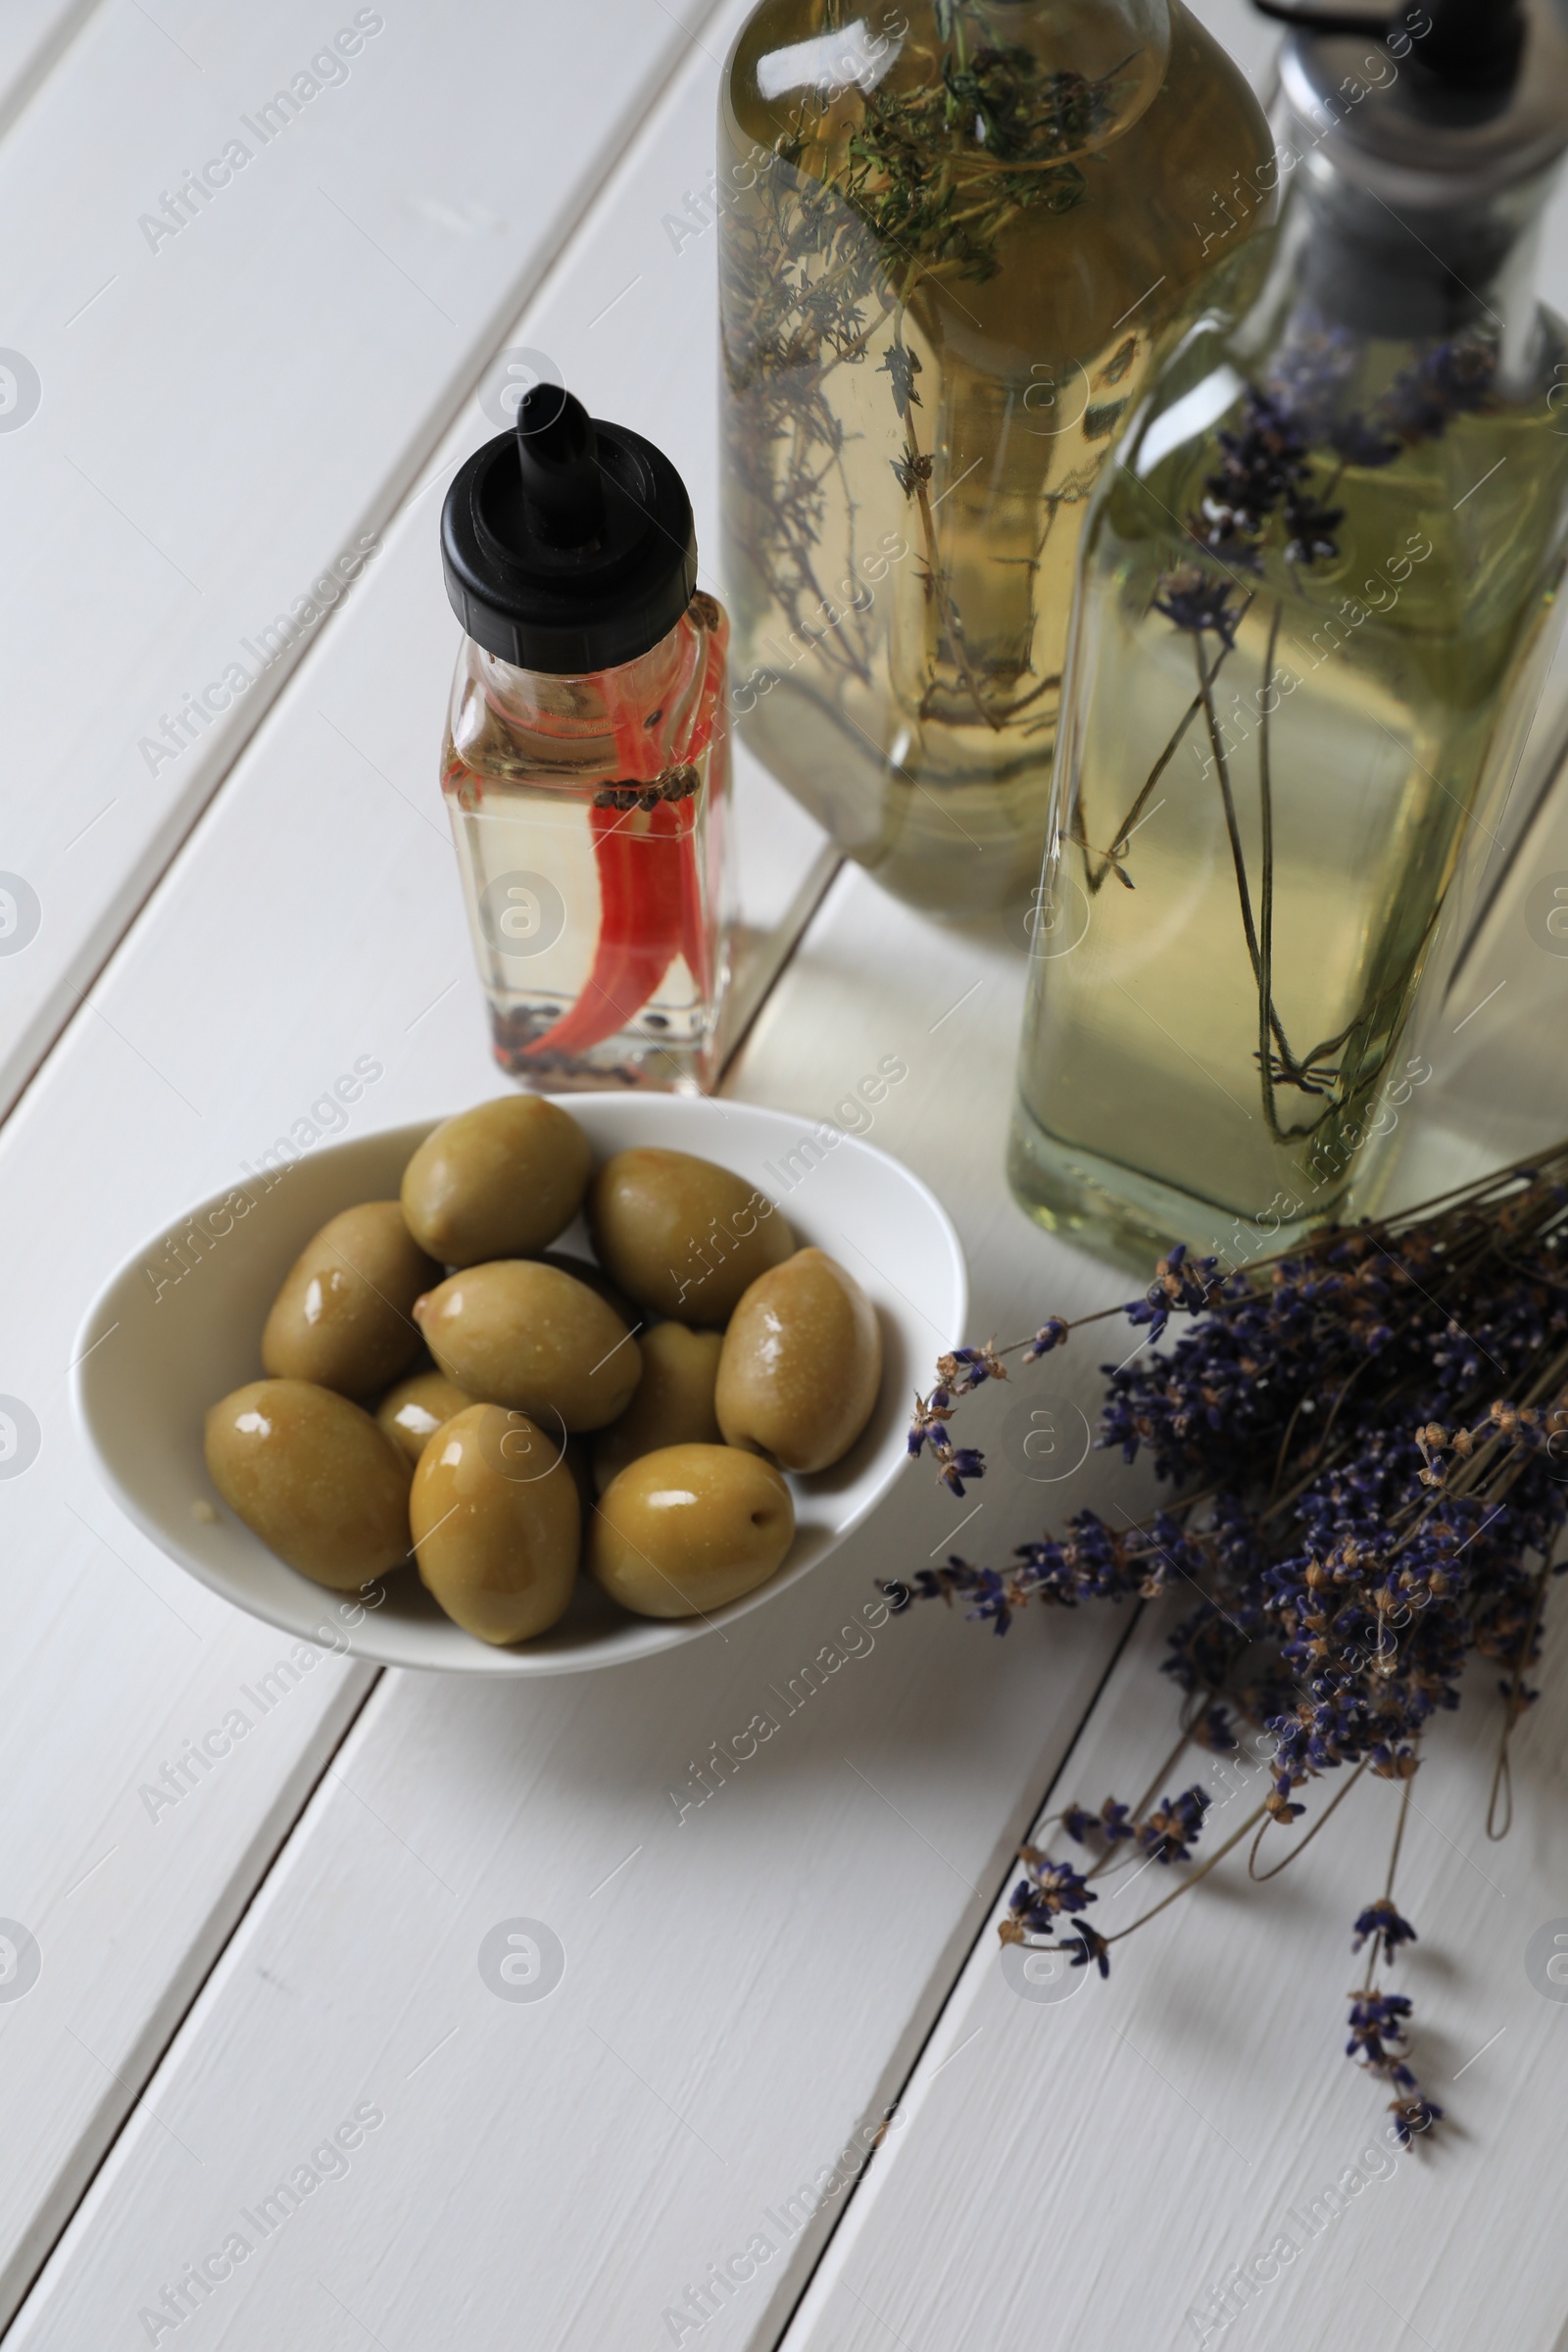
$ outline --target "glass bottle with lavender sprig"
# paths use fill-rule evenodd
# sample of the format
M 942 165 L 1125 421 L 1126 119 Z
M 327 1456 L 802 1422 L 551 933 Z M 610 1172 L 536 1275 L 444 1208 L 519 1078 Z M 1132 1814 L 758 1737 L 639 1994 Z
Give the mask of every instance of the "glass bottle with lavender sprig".
M 1533 233 L 1568 134 L 1568 45 L 1548 6 L 1432 0 L 1379 42 L 1296 33 L 1283 51 L 1279 142 L 1291 183 L 1267 285 L 1240 327 L 1202 318 L 1176 348 L 1101 488 L 1086 535 L 1025 1019 L 1009 1176 L 1028 1211 L 1116 1252 L 1153 1237 L 1245 1255 L 1338 1213 L 1367 1175 L 1375 1138 L 1422 1075 L 1404 1065 L 1411 1001 L 1442 974 L 1468 845 L 1494 826 L 1554 641 L 1568 528 L 1568 445 L 1547 398 L 1568 368 L 1564 325 L 1535 303 L 1528 276 Z

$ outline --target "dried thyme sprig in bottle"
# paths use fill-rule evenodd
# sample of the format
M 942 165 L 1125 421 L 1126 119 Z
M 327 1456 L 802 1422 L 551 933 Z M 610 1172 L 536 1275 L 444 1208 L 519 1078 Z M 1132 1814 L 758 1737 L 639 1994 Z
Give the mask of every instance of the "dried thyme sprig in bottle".
M 849 851 L 902 896 L 954 912 L 1023 903 L 1038 866 L 1079 524 L 1161 333 L 1214 271 L 1210 233 L 1196 225 L 1221 181 L 1265 168 L 1267 129 L 1242 77 L 1193 19 L 1164 0 L 914 0 L 862 12 L 833 0 L 773 0 L 741 33 L 721 101 L 720 259 L 729 573 L 737 618 L 735 710 L 756 749 Z

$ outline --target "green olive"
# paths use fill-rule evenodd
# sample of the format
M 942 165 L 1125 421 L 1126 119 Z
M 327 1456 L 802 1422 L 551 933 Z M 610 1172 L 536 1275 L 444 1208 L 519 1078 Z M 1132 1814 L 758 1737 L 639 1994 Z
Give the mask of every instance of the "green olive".
M 687 1153 L 638 1147 L 613 1155 L 598 1172 L 589 1191 L 588 1217 L 596 1252 L 611 1277 L 639 1305 L 692 1325 L 723 1328 L 750 1283 L 788 1256 L 796 1245 L 784 1218 L 766 1197 L 731 1171 Z
M 721 1446 L 687 1443 L 645 1454 L 622 1470 L 604 1494 L 588 1531 L 587 1563 L 591 1575 L 612 1597 L 633 1613 L 658 1618 L 680 1618 L 706 1613 L 758 1588 L 775 1573 L 790 1550 L 795 1527 L 793 1499 L 782 1476 L 760 1457 Z
M 594 1476 L 602 1493 L 627 1464 L 638 1456 L 672 1446 L 690 1444 L 719 1445 L 720 1434 L 714 1410 L 714 1391 L 723 1337 L 715 1332 L 695 1331 L 671 1320 L 655 1326 L 641 1337 L 642 1376 L 629 1407 L 616 1422 L 598 1437 L 594 1448 Z
M 402 1183 L 402 1206 L 411 1231 L 431 1255 L 447 1265 L 463 1267 L 503 1257 L 529 1255 L 552 1242 L 578 1213 L 592 1158 L 586 1135 L 569 1114 L 542 1097 L 513 1094 L 460 1113 L 437 1126 L 411 1158 Z
M 406 1559 L 410 1546 L 408 1511 L 410 1464 L 364 1409 L 332 1390 L 294 1379 L 268 1379 L 246 1385 L 215 1405 L 205 1417 L 205 1452 L 209 1471 L 226 1504 L 285 1563 L 319 1584 L 341 1592 L 360 1588 Z
M 640 1350 L 621 1320 L 591 1289 L 556 1268 L 525 1260 L 500 1260 L 459 1271 L 415 1303 L 415 1317 L 439 1367 L 467 1394 L 531 1414 L 553 1429 L 559 1420 L 570 1432 L 597 1429 L 615 1419 L 630 1400 L 641 1372 Z
M 725 1334 L 714 1400 L 719 1424 L 727 1444 L 765 1452 L 787 1470 L 808 1474 L 831 1466 L 850 1450 L 869 1420 L 881 1382 L 882 1345 L 876 1311 L 853 1277 L 822 1250 L 808 1247 L 758 1280 L 743 1298 Z
M 581 1282 L 594 1291 L 630 1329 L 643 1319 L 640 1311 L 620 1289 L 590 1259 L 564 1251 L 552 1250 L 537 1253 L 539 1262 L 556 1268 Z
M 419 1350 L 421 1339 L 410 1315 L 416 1299 L 441 1272 L 412 1238 L 396 1200 L 361 1203 L 335 1216 L 312 1238 L 288 1274 L 270 1311 L 262 1338 L 262 1361 L 269 1375 L 318 1384 L 356 1397 L 368 1396 L 406 1369 Z
M 581 1518 L 577 1491 L 560 1448 L 523 1414 L 479 1403 L 454 1416 L 427 1445 L 414 1475 L 409 1509 L 420 1577 L 443 1610 L 466 1631 L 494 1645 L 523 1641 L 543 1633 L 562 1616 L 570 1598 L 578 1558 Z
M 416 1463 L 431 1436 L 450 1419 L 476 1400 L 439 1371 L 426 1370 L 402 1381 L 382 1399 L 375 1416 L 378 1425 L 404 1452 L 411 1464 Z

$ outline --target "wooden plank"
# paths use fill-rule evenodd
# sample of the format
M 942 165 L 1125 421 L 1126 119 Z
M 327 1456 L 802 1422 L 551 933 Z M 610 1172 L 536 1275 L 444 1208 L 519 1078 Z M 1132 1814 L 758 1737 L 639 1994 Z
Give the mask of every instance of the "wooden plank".
M 0 2081 L 16 2161 L 0 2182 L 0 2314 L 9 2318 L 295 1818 L 313 1781 L 374 1679 L 371 1670 L 303 1644 L 300 1650 L 202 1594 L 127 1528 L 92 1489 L 63 1428 L 64 1391 L 28 1383 L 39 1401 L 45 1451 L 22 1483 L 5 1489 L 7 1657 L 0 1760 L 6 1787 L 5 1861 L 0 1886 L 8 1942 L 36 1952 L 39 1976 L 0 2012 Z
M 0 526 L 11 554 L 0 587 L 0 761 L 12 782 L 3 866 L 20 880 L 22 944 L 8 906 L 0 969 L 0 1109 L 10 1103 L 290 671 L 376 558 L 385 524 L 516 314 L 707 19 L 703 0 L 651 10 L 627 0 L 596 0 L 590 39 L 541 41 L 539 16 L 487 1 L 453 21 L 416 9 L 321 11 L 302 0 L 252 12 L 202 0 L 147 11 L 130 0 L 107 0 L 64 49 L 0 144 L 0 204 L 11 226 L 4 264 L 5 375 L 0 376 Z M 48 18 L 30 6 L 10 53 L 17 72 L 53 57 Z M 41 202 L 65 156 L 74 158 L 70 202 Z M 180 194 L 191 168 L 208 181 Z
M 1518 1735 L 1516 1828 L 1503 1843 L 1484 1834 L 1497 1703 L 1480 1687 L 1429 1740 L 1400 1857 L 1399 1903 L 1421 1935 L 1396 1983 L 1415 2002 L 1417 2066 L 1452 2126 L 1402 2157 L 1388 2148 L 1381 2092 L 1342 2056 L 1347 1990 L 1359 1980 L 1349 1922 L 1382 1889 L 1398 1795 L 1384 1784 L 1362 1782 L 1307 1853 L 1271 1886 L 1250 1886 L 1234 1859 L 1116 1952 L 1110 1981 L 1054 2005 L 1018 1998 L 1004 1978 L 992 1925 L 982 1936 L 903 2102 L 907 2126 L 877 2155 L 784 2342 L 789 2352 L 884 2352 L 893 2342 L 963 2352 L 1052 2344 L 1289 2346 L 1306 2352 L 1385 2352 L 1390 2344 L 1507 2345 L 1519 2352 L 1557 2352 L 1568 2308 L 1568 2255 L 1541 2230 L 1540 2181 L 1556 2176 L 1563 2014 L 1526 1973 L 1529 1938 L 1568 1908 L 1568 1816 L 1561 1801 L 1568 1631 L 1558 1614 L 1541 1678 L 1549 1695 Z M 1175 1709 L 1158 1677 L 1159 1630 L 1147 1622 L 1136 1635 L 1051 1802 L 1132 1795 L 1168 1750 Z M 1113 1927 L 1165 1892 L 1157 1868 L 1101 1906 Z M 1206 1756 L 1171 1777 L 1222 1788 Z
M 234 1171 L 234 1142 L 155 1073 L 119 1006 L 83 1018 L 74 1053 L 42 1079 L 0 1144 L 0 1200 L 11 1238 L 3 1377 L 9 1414 L 25 1435 L 0 1485 L 5 1640 L 0 1648 L 0 1782 L 7 1793 L 0 1911 L 26 1928 L 43 1954 L 37 1986 L 0 2009 L 0 2089 L 16 2158 L 0 2181 L 0 2308 L 9 2311 L 72 2206 L 371 1678 L 342 1657 L 302 1655 L 267 1684 L 289 1645 L 195 1587 L 122 1520 L 86 1474 L 66 1395 L 74 1329 L 98 1275 L 165 1214 L 172 1170 Z M 293 1072 L 272 1093 L 259 1072 L 250 1112 L 258 1142 L 305 1106 Z

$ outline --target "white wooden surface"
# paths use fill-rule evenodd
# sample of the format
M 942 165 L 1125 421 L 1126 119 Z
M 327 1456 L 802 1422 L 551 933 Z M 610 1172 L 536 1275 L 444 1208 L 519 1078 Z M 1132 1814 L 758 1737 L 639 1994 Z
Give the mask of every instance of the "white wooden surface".
M 372 565 L 380 532 L 665 79 L 709 16 L 703 0 L 597 0 L 582 39 L 564 37 L 554 9 L 467 3 L 460 19 L 427 4 L 358 11 L 288 0 L 249 9 L 225 0 L 101 0 L 0 143 L 0 216 L 7 223 L 3 342 L 29 362 L 39 384 L 36 413 L 0 432 L 0 532 L 12 557 L 0 578 L 0 762 L 9 781 L 4 864 L 34 891 L 42 921 L 27 949 L 0 959 L 0 1102 L 13 1097 L 299 657 L 353 596 L 333 567 Z M 22 80 L 51 33 L 47 11 L 31 0 L 0 43 L 0 91 L 8 62 Z M 157 225 L 189 170 L 229 172 L 172 232 Z M 213 686 L 212 710 L 170 738 L 163 725 Z M 298 110 L 257 122 L 281 88 Z M 359 49 L 330 64 L 338 32 Z
M 0 34 L 0 185 L 13 224 L 6 336 L 36 359 L 46 398 L 0 449 L 4 621 L 7 867 L 36 880 L 46 924 L 0 971 L 8 1096 L 45 1053 L 75 989 L 107 963 L 0 1136 L 0 1215 L 12 1245 L 0 1385 L 38 1414 L 40 1457 L 0 1489 L 0 1911 L 37 1936 L 44 1971 L 24 2001 L 0 2004 L 0 2303 L 17 2346 L 105 2352 L 120 2344 L 648 2347 L 692 2340 L 690 2290 L 764 2235 L 771 2250 L 699 2330 L 719 2347 L 1145 2350 L 1199 2339 L 1187 2313 L 1369 2144 L 1377 2100 L 1338 2053 L 1349 1913 L 1382 1884 L 1376 1790 L 1265 1896 L 1208 1885 L 1126 1949 L 1108 1990 L 1055 2009 L 1018 2002 L 1000 1980 L 991 1922 L 1012 1847 L 1072 1745 L 1059 1796 L 1129 1792 L 1170 1739 L 1152 1623 L 1132 1630 L 1116 1611 L 1026 1618 L 1004 1643 L 935 1609 L 877 1624 L 873 1582 L 961 1543 L 991 1555 L 1103 1491 L 1104 1465 L 1042 1490 L 1005 1464 L 958 1504 L 918 1472 L 827 1569 L 730 1633 L 623 1675 L 476 1694 L 321 1657 L 175 1805 L 142 1793 L 287 1647 L 179 1577 L 90 1485 L 65 1412 L 64 1376 L 81 1304 L 136 1237 L 285 1134 L 359 1056 L 380 1069 L 354 1116 L 377 1124 L 471 1101 L 493 1087 L 432 765 L 455 636 L 434 562 L 436 508 L 511 350 L 545 350 L 601 412 L 627 415 L 677 457 L 714 545 L 713 240 L 667 231 L 708 171 L 717 61 L 742 14 L 595 0 L 575 12 L 391 6 L 352 74 L 157 255 L 134 247 L 136 212 L 354 15 L 104 0 L 90 17 L 31 6 Z M 1524 1940 L 1568 1906 L 1559 1707 L 1526 1727 L 1514 1839 L 1485 1843 L 1484 1702 L 1434 1749 L 1409 1848 L 1424 2058 L 1458 2129 L 1365 2193 L 1223 2332 L 1238 2344 L 1556 2348 L 1568 2310 L 1562 2256 L 1534 2226 L 1567 2028 L 1523 1979 Z M 1008 1201 L 999 1168 L 1023 967 L 1014 943 L 926 926 L 844 871 L 756 1019 L 729 1085 L 815 1119 L 885 1055 L 906 1064 L 871 1130 L 942 1193 L 970 1253 L 976 1335 L 1118 1296 L 1126 1284 L 1040 1237 Z M 379 549 L 352 593 L 178 761 L 133 776 L 134 739 L 363 530 Z M 749 908 L 760 927 L 820 884 L 819 838 L 758 770 L 744 776 Z M 485 1933 L 516 1917 L 546 1922 L 564 1947 L 563 1982 L 536 2006 L 498 1999 L 478 1971 Z M 246 2257 L 174 2328 L 141 2316 L 238 2230 Z M 778 1729 L 699 1807 L 696 1770 L 760 1710 Z M 1200 11 L 1261 75 L 1270 38 L 1233 0 Z M 96 156 L 69 203 L 28 202 L 61 152 Z M 1034 1380 L 1093 1409 L 1096 1347 Z M 264 2237 L 259 2201 L 320 2175 Z M 858 2189 L 852 2168 L 896 2100 L 894 2125 Z M 359 2108 L 351 2154 L 311 2158 Z
M 83 1474 L 66 1409 L 65 1378 L 79 1313 L 106 1271 L 179 1200 L 234 1174 L 294 1126 L 359 1054 L 404 1069 L 402 1102 L 470 1100 L 494 1083 L 471 1001 L 446 1004 L 457 1051 L 418 1015 L 469 966 L 432 771 L 455 632 L 430 562 L 436 494 L 414 506 L 406 578 L 421 587 L 410 696 L 383 741 L 385 646 L 365 662 L 361 752 L 332 730 L 328 690 L 295 708 L 307 737 L 290 761 L 296 799 L 287 827 L 264 802 L 253 818 L 277 855 L 265 883 L 249 851 L 192 885 L 200 932 L 164 952 L 161 897 L 0 1138 L 0 1189 L 13 1247 L 0 1386 L 28 1404 L 43 1429 L 39 1460 L 0 1489 L 8 1634 L 0 1663 L 0 1770 L 17 1807 L 6 1828 L 2 1909 L 38 1938 L 46 1971 L 24 2006 L 0 2007 L 0 2098 L 14 2138 L 0 2184 L 0 2314 L 22 2293 L 286 1830 L 368 1678 L 329 1657 L 173 1811 L 138 1794 L 186 1740 L 200 1739 L 277 1659 L 277 1639 L 190 1588 L 120 1519 Z M 78 924 L 70 951 L 101 962 L 157 849 L 146 827 L 105 857 L 112 907 L 39 884 L 46 921 L 27 951 L 0 961 L 24 1065 L 50 1008 L 40 956 L 57 904 Z M 594 152 L 568 135 L 571 102 L 586 104 L 601 144 L 612 141 L 613 79 L 651 28 L 641 16 L 610 39 L 600 93 L 579 51 L 560 84 L 561 152 L 531 142 L 529 171 L 569 178 Z M 306 319 L 278 341 L 276 364 L 293 369 L 293 466 L 332 488 L 348 444 L 312 450 L 311 388 L 323 349 Z M 52 795 L 7 791 L 7 869 L 43 874 L 36 844 L 69 853 L 58 828 L 67 771 Z M 5 723 L 35 728 L 60 712 L 85 727 L 80 696 L 24 660 L 10 631 Z M 0 458 L 41 457 L 10 470 L 12 546 L 61 469 L 37 439 L 47 407 L 0 446 Z M 20 140 L 48 107 L 75 105 L 84 129 L 102 115 L 102 74 L 80 63 L 96 18 L 17 126 Z M 338 1033 L 322 1034 L 314 944 L 336 938 L 360 975 Z M 193 511 L 224 488 L 227 442 L 193 460 L 190 428 L 168 425 L 168 463 L 184 453 Z M 74 637 L 13 563 L 0 588 L 58 660 Z M 336 292 L 352 338 L 357 288 L 367 366 L 388 329 L 385 294 L 341 271 Z M 237 511 L 262 576 L 284 527 L 254 478 Z M 283 276 L 302 260 L 283 194 L 252 233 Z M 563 218 L 519 205 L 531 277 L 542 275 Z M 228 373 L 243 388 L 256 325 L 248 308 L 227 338 Z M 446 52 L 450 97 L 466 78 L 491 93 L 475 49 Z M 344 915 L 304 899 L 331 850 Z M 440 974 L 419 994 L 401 947 L 417 932 Z M 406 152 L 419 74 L 411 66 L 389 149 Z M 361 1116 L 398 1116 L 385 1079 L 367 1090 Z M 399 487 L 384 445 L 370 488 L 389 503 Z M 643 63 L 693 54 L 668 26 Z M 454 436 L 454 456 L 490 428 L 473 409 Z M 466 380 L 448 356 L 433 380 L 453 402 Z M 156 345 L 161 331 L 138 303 L 124 328 Z M 402 853 L 406 870 L 379 901 L 385 858 Z M 442 47 L 428 18 L 414 18 L 416 49 Z M 220 1017 L 207 975 L 228 982 L 230 1008 Z M 292 957 L 291 1015 L 277 994 Z M 128 591 L 127 623 L 152 626 Z M 281 26 L 306 54 L 312 28 Z M 84 561 L 104 562 L 100 540 L 88 533 Z M 338 829 L 321 823 L 323 794 L 335 805 Z M 146 692 L 127 660 L 124 692 Z M 319 631 L 323 650 L 352 608 Z M 327 376 L 348 374 L 348 346 Z M 353 80 L 320 101 L 352 99 Z
M 1484 1833 L 1497 1718 L 1478 1676 L 1460 1717 L 1428 1744 L 1401 1854 L 1398 1901 L 1422 1938 L 1393 1982 L 1415 2001 L 1420 2074 L 1448 2118 L 1440 2136 L 1402 2156 L 1387 2146 L 1382 2092 L 1342 2055 L 1349 1991 L 1363 1972 L 1349 1949 L 1355 1913 L 1382 1892 L 1397 1793 L 1363 1780 L 1311 1849 L 1267 1888 L 1247 1886 L 1245 1849 L 1113 1954 L 1111 1979 L 1056 2005 L 1020 2000 L 1004 1980 L 993 1924 L 979 1941 L 908 2087 L 908 2128 L 877 2156 L 785 2342 L 786 2351 L 1027 2352 L 1043 2342 L 1116 2347 L 1290 2347 L 1290 2352 L 1389 2352 L 1392 2346 L 1558 2348 L 1568 2298 L 1568 2249 L 1546 2220 L 1556 2198 L 1568 2017 L 1527 1980 L 1523 1955 L 1533 1931 L 1568 1913 L 1563 1676 L 1568 1639 L 1559 1617 L 1542 1672 L 1549 1696 L 1524 1728 L 1515 1757 L 1516 1827 L 1501 1843 Z M 1161 1648 L 1154 1623 L 1140 1625 L 1052 1800 L 1134 1797 L 1170 1747 L 1170 1711 L 1150 1703 Z M 1169 1890 L 1157 1867 L 1104 1888 L 1093 1922 L 1108 1934 Z M 1219 2290 L 1284 2234 L 1298 2250 L 1221 2316 Z M 1170 1778 L 1224 1797 L 1227 1782 L 1204 1756 Z M 1239 1793 L 1215 1822 L 1234 1823 L 1258 1799 Z

